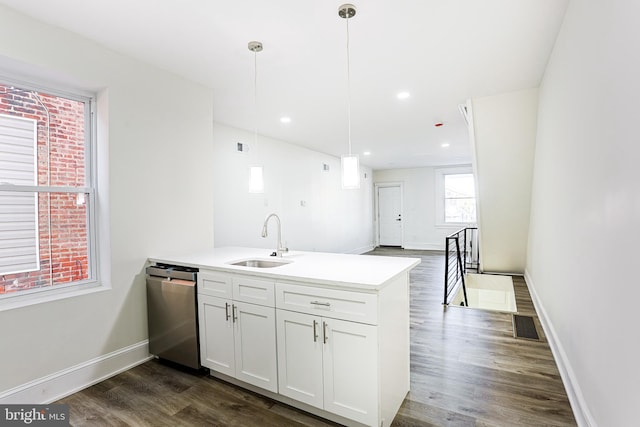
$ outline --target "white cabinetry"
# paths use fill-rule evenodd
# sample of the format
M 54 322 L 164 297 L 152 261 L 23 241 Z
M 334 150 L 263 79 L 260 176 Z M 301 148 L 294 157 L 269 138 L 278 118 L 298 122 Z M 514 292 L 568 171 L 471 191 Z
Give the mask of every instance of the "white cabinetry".
M 199 275 L 199 292 L 198 296 L 201 362 L 203 366 L 273 392 L 277 392 L 277 376 L 275 310 L 273 306 L 273 282 L 242 277 L 219 274 L 202 271 Z
M 344 417 L 369 425 L 377 425 L 378 412 L 377 331 L 375 326 L 277 309 L 277 320 L 279 387 L 280 394 Z
M 201 364 L 211 369 L 212 375 L 348 426 L 389 426 L 409 389 L 409 325 L 408 272 L 393 277 L 378 289 L 362 289 L 346 283 L 315 283 L 271 278 L 267 275 L 236 274 L 223 271 L 201 269 L 198 278 Z
M 279 389 L 281 394 L 338 415 L 368 425 L 378 425 L 379 414 L 378 335 L 378 298 L 376 293 L 357 292 L 285 283 L 276 283 Z

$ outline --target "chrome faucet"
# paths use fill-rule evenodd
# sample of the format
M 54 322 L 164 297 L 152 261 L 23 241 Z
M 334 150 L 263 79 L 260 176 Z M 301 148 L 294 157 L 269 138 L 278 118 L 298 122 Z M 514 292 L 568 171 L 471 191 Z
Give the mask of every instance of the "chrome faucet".
M 281 225 L 280 218 L 275 213 L 271 213 L 273 214 L 268 215 L 265 220 L 263 226 L 261 235 L 264 239 L 268 236 L 267 227 L 270 218 L 274 217 L 277 222 L 277 244 L 276 251 L 271 255 L 281 257 L 283 252 L 288 252 L 288 248 L 282 246 L 281 239 Z

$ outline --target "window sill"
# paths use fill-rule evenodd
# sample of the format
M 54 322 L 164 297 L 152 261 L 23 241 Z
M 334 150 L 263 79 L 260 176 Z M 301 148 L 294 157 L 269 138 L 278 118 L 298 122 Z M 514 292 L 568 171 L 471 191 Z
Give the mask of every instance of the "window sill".
M 4 294 L 0 299 L 0 312 L 11 310 L 54 301 L 64 299 L 95 293 L 106 291 L 111 287 L 94 282 L 96 283 L 73 286 L 63 289 L 57 289 L 31 293 L 26 295 L 22 295 Z

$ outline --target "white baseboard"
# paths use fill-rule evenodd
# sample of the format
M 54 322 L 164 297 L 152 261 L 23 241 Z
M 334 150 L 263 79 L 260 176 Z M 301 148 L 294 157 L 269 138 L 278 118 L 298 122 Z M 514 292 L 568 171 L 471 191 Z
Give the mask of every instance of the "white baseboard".
M 444 251 L 445 247 L 444 243 L 429 243 L 409 242 L 405 242 L 403 246 L 404 249 L 415 250 L 429 250 Z
M 532 300 L 548 341 L 566 390 L 578 426 L 583 427 L 596 427 L 597 425 L 593 417 L 585 400 L 570 362 L 558 337 L 554 327 L 545 310 L 539 298 L 532 278 L 528 270 L 525 269 L 525 279 L 528 285 Z
M 375 245 L 371 244 L 366 246 L 365 246 L 351 250 L 346 253 L 351 254 L 364 254 L 364 253 L 372 251 L 375 247 Z
M 40 378 L 5 391 L 0 391 L 0 404 L 46 404 L 56 401 L 147 361 L 153 357 L 148 354 L 148 339 L 140 342 L 49 375 Z

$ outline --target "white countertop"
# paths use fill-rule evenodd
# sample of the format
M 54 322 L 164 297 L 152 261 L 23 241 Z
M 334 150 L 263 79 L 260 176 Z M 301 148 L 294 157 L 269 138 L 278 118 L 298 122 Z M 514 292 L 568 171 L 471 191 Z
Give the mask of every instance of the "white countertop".
M 420 263 L 420 258 L 414 258 L 311 252 L 293 251 L 283 254 L 282 258 L 268 256 L 274 250 L 238 247 L 223 247 L 204 252 L 190 254 L 166 255 L 149 257 L 150 261 L 231 272 L 272 278 L 282 280 L 288 280 L 359 289 L 378 290 L 396 276 L 410 270 Z M 270 268 L 257 268 L 230 265 L 231 263 L 247 259 L 282 260 L 291 262 L 281 266 Z

